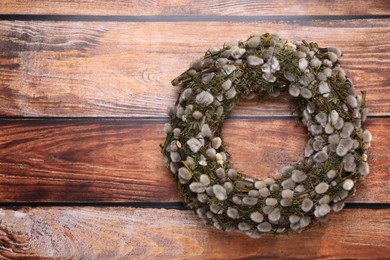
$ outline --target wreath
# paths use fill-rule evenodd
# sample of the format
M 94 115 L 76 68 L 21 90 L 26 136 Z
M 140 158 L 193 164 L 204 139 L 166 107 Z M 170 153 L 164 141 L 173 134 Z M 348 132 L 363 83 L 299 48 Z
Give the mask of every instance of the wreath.
M 285 234 L 292 231 L 300 232 L 319 222 L 327 221 L 330 211 L 339 212 L 344 206 L 345 200 L 355 192 L 357 182 L 369 173 L 366 150 L 370 147 L 371 135 L 369 131 L 362 128 L 362 122 L 366 121 L 368 110 L 365 106 L 365 91 L 360 96 L 356 93 L 352 83 L 339 63 L 341 52 L 337 47 L 320 48 L 317 43 L 299 42 L 292 42 L 280 39 L 278 35 L 266 33 L 262 35 L 252 35 L 247 40 L 225 45 L 221 48 L 213 47 L 206 52 L 203 58 L 192 63 L 189 69 L 172 81 L 173 86 L 180 86 L 180 93 L 175 105 L 168 108 L 170 123 L 164 124 L 164 130 L 167 136 L 162 148 L 164 162 L 176 178 L 179 191 L 187 207 L 194 210 L 205 222 L 223 230 L 239 230 L 253 237 L 258 237 L 265 233 Z M 287 91 L 293 98 L 293 108 L 295 113 L 307 129 L 309 138 L 301 158 L 295 163 L 281 169 L 279 178 L 268 177 L 262 180 L 251 178 L 237 172 L 232 166 L 222 138 L 222 123 L 239 98 L 278 96 L 283 91 Z

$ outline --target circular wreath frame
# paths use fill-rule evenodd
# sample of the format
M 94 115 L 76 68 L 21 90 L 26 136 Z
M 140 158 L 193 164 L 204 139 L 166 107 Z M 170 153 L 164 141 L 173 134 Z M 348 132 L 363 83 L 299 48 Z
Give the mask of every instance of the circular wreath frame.
M 343 55 L 337 47 L 320 48 L 317 43 L 299 42 L 292 42 L 280 39 L 278 35 L 266 33 L 262 35 L 251 35 L 247 40 L 211 48 L 206 52 L 203 58 L 192 63 L 189 69 L 172 81 L 172 85 L 181 87 L 176 104 L 167 110 L 171 121 L 163 126 L 167 136 L 162 148 L 164 161 L 177 180 L 178 188 L 187 207 L 194 210 L 205 222 L 223 230 L 239 230 L 253 237 L 258 237 L 265 233 L 285 234 L 292 231 L 299 232 L 310 227 L 319 221 L 327 221 L 328 215 L 332 210 L 336 212 L 343 208 L 345 200 L 355 192 L 357 182 L 369 173 L 366 150 L 370 147 L 372 137 L 369 131 L 362 128 L 362 122 L 366 121 L 368 110 L 365 106 L 366 93 L 357 94 L 352 83 L 340 65 L 339 58 Z M 293 98 L 294 112 L 307 128 L 309 139 L 302 156 L 296 163 L 282 168 L 280 172 L 280 178 L 269 177 L 263 180 L 253 179 L 237 172 L 232 166 L 222 138 L 222 123 L 239 98 L 277 96 L 283 91 L 288 91 Z

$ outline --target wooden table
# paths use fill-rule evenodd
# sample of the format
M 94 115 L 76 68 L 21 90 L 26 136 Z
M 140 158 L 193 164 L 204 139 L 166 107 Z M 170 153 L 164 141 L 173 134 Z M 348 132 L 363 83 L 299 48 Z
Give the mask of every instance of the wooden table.
M 0 222 L 0 258 L 34 257 L 38 258 L 109 259 L 184 258 L 188 259 L 299 258 L 390 258 L 390 253 L 390 17 L 390 1 L 369 0 L 321 1 L 188 1 L 107 1 L 99 0 L 51 1 L 3 0 L 0 7 Z M 180 203 L 174 180 L 162 163 L 159 145 L 164 139 L 162 125 L 167 122 L 166 107 L 175 101 L 178 89 L 171 86 L 170 81 L 186 69 L 191 60 L 198 58 L 210 47 L 235 39 L 245 39 L 255 30 L 277 33 L 285 39 L 314 41 L 323 46 L 339 46 L 344 52 L 342 63 L 358 89 L 367 91 L 367 104 L 371 111 L 366 126 L 373 133 L 374 139 L 369 155 L 371 173 L 342 212 L 331 214 L 329 223 L 300 234 L 287 237 L 262 236 L 258 241 L 236 233 L 224 233 L 204 226 L 200 220 Z M 277 101 L 271 98 L 263 102 L 241 102 L 224 125 L 224 135 L 236 167 L 249 175 L 263 177 L 296 160 L 302 152 L 307 136 L 302 126 L 296 126 L 290 114 L 289 99 L 286 95 Z

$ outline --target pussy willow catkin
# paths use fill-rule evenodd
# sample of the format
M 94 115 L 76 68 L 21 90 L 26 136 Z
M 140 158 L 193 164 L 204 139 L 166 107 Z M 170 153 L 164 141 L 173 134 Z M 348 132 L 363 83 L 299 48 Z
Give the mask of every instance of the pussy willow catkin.
M 187 206 L 192 209 L 207 223 L 224 230 L 239 230 L 253 237 L 269 232 L 276 233 L 300 232 L 318 221 L 326 221 L 331 211 L 339 211 L 343 208 L 345 200 L 354 193 L 358 181 L 369 173 L 366 150 L 370 147 L 372 137 L 369 131 L 363 129 L 362 123 L 366 120 L 368 111 L 365 105 L 365 91 L 360 96 L 356 93 L 351 80 L 346 75 L 339 62 L 342 52 L 336 47 L 320 48 L 316 43 L 292 42 L 280 39 L 276 34 L 253 35 L 245 41 L 209 49 L 202 59 L 193 62 L 188 70 L 172 81 L 173 85 L 181 87 L 176 104 L 168 109 L 170 120 L 164 127 L 167 136 L 162 148 L 165 163 L 177 180 L 179 190 Z M 287 91 L 293 98 L 294 111 L 307 129 L 309 138 L 301 158 L 295 163 L 281 169 L 281 177 L 277 179 L 271 177 L 261 180 L 246 177 L 236 171 L 229 161 L 221 133 L 223 121 L 232 109 L 238 99 L 270 96 L 277 96 L 283 91 Z

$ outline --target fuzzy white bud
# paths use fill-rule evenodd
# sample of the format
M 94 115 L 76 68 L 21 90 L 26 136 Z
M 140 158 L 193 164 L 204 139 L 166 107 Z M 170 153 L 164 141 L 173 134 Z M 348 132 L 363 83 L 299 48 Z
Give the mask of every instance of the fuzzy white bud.
M 327 183 L 323 182 L 319 183 L 317 186 L 316 184 L 315 190 L 317 194 L 322 194 L 326 192 L 327 192 L 327 191 L 329 187 L 329 185 Z
M 342 186 L 344 190 L 349 191 L 354 187 L 354 183 L 352 179 L 347 179 L 343 182 Z
M 214 185 L 213 186 L 213 191 L 215 195 L 218 200 L 222 201 L 227 199 L 227 194 L 226 189 L 222 186 L 218 184 Z
M 196 138 L 192 138 L 187 141 L 187 144 L 192 152 L 197 153 L 202 146 L 201 142 L 197 139 Z
M 197 95 L 195 101 L 198 104 L 203 106 L 207 106 L 211 104 L 214 100 L 214 98 L 212 94 L 206 91 L 203 91 Z
M 249 55 L 247 58 L 248 64 L 254 66 L 260 65 L 264 63 L 264 60 L 261 58 L 257 56 L 253 55 Z
M 314 204 L 313 205 L 313 201 L 307 198 L 306 198 L 302 201 L 301 208 L 304 212 L 309 212 L 312 208 Z
M 264 233 L 269 232 L 272 230 L 272 225 L 268 222 L 262 222 L 264 223 L 260 223 L 257 227 L 257 228 L 259 231 Z
M 250 217 L 252 221 L 256 222 L 257 223 L 261 223 L 264 219 L 263 213 L 262 215 L 260 212 L 256 211 L 252 213 L 251 213 Z

